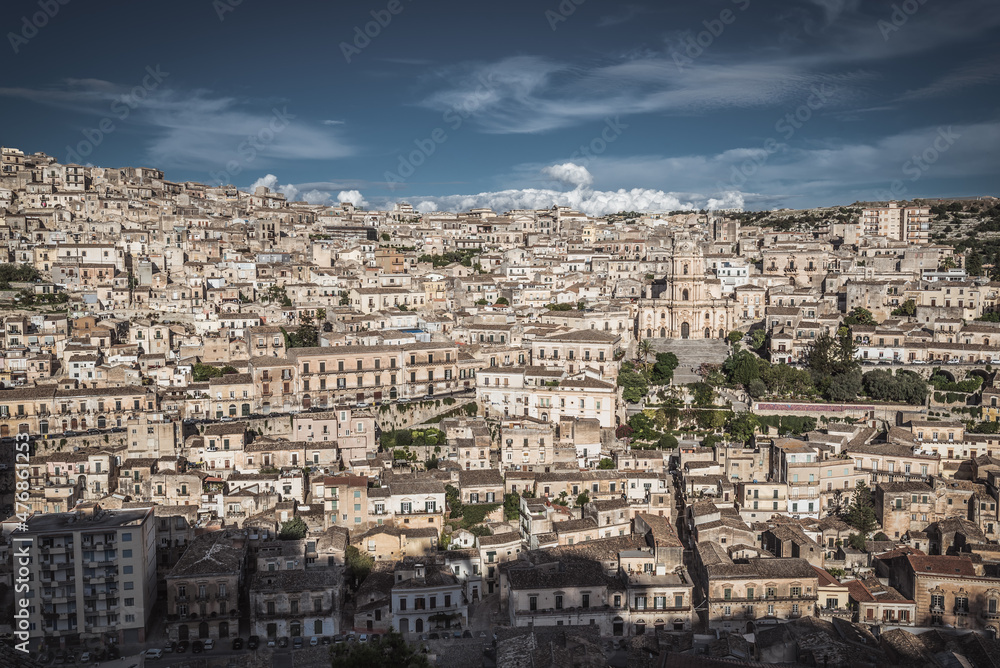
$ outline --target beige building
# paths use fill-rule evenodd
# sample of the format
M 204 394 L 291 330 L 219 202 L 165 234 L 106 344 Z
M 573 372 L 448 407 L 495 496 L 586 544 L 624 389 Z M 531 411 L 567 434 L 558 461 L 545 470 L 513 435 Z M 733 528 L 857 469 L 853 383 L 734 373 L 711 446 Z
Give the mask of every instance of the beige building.
M 667 249 L 669 269 L 663 282 L 655 282 L 647 287 L 645 298 L 641 302 L 638 325 L 641 338 L 681 339 L 698 338 L 724 338 L 735 326 L 736 302 L 723 296 L 721 282 L 716 278 L 709 278 L 706 274 L 704 254 L 697 243 L 689 239 L 674 237 L 671 247 Z
M 920 244 L 927 243 L 929 238 L 930 208 L 923 206 L 902 206 L 897 202 L 892 201 L 885 207 L 867 208 L 862 210 L 861 217 L 861 224 L 865 234 L 882 236 L 897 241 L 904 241 L 910 244 Z

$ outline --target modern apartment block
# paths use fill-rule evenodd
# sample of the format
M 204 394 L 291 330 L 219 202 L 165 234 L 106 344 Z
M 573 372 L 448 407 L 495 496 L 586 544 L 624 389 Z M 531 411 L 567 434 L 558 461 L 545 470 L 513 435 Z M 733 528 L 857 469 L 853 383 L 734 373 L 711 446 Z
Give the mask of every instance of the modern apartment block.
M 22 536 L 34 540 L 29 574 L 33 585 L 28 592 L 31 642 L 34 647 L 44 643 L 49 649 L 91 640 L 119 643 L 145 642 L 148 623 L 156 600 L 156 553 L 153 508 L 139 508 L 124 510 L 103 510 L 95 501 L 79 504 L 74 512 L 37 514 L 27 520 L 28 530 Z
M 925 206 L 900 206 L 898 202 L 892 201 L 886 207 L 868 208 L 863 210 L 861 216 L 861 223 L 866 234 L 882 236 L 897 241 L 904 241 L 910 244 L 923 244 L 928 242 L 929 236 L 930 208 Z

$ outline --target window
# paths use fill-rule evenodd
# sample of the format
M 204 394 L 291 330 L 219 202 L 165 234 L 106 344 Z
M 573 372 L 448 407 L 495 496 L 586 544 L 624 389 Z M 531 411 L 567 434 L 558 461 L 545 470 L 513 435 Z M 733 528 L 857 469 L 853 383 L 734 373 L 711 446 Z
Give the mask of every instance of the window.
M 555 609 L 559 610 L 563 609 L 563 596 L 561 595 L 556 595 L 555 598 Z
M 529 597 L 529 610 L 532 611 L 537 611 L 537 596 L 533 596 Z

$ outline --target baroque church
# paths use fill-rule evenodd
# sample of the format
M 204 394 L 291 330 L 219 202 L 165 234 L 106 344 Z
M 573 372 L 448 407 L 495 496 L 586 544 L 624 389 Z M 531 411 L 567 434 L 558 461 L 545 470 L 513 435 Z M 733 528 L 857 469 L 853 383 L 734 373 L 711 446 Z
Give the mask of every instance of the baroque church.
M 703 250 L 696 241 L 684 235 L 675 235 L 667 249 L 668 260 L 666 276 L 645 286 L 645 294 L 640 303 L 639 320 L 639 338 L 693 339 L 725 338 L 736 325 L 736 302 L 723 295 L 721 283 L 717 278 L 706 276 Z

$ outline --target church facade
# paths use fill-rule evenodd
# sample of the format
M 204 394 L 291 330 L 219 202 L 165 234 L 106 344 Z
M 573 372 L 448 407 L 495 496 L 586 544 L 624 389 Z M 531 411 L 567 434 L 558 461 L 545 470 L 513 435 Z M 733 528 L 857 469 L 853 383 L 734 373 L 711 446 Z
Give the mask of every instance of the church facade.
M 665 277 L 645 286 L 645 295 L 640 304 L 638 338 L 695 339 L 725 338 L 737 325 L 735 315 L 735 301 L 723 295 L 721 282 L 717 278 L 706 276 L 703 250 L 693 239 L 675 236 L 669 249 L 670 256 Z

